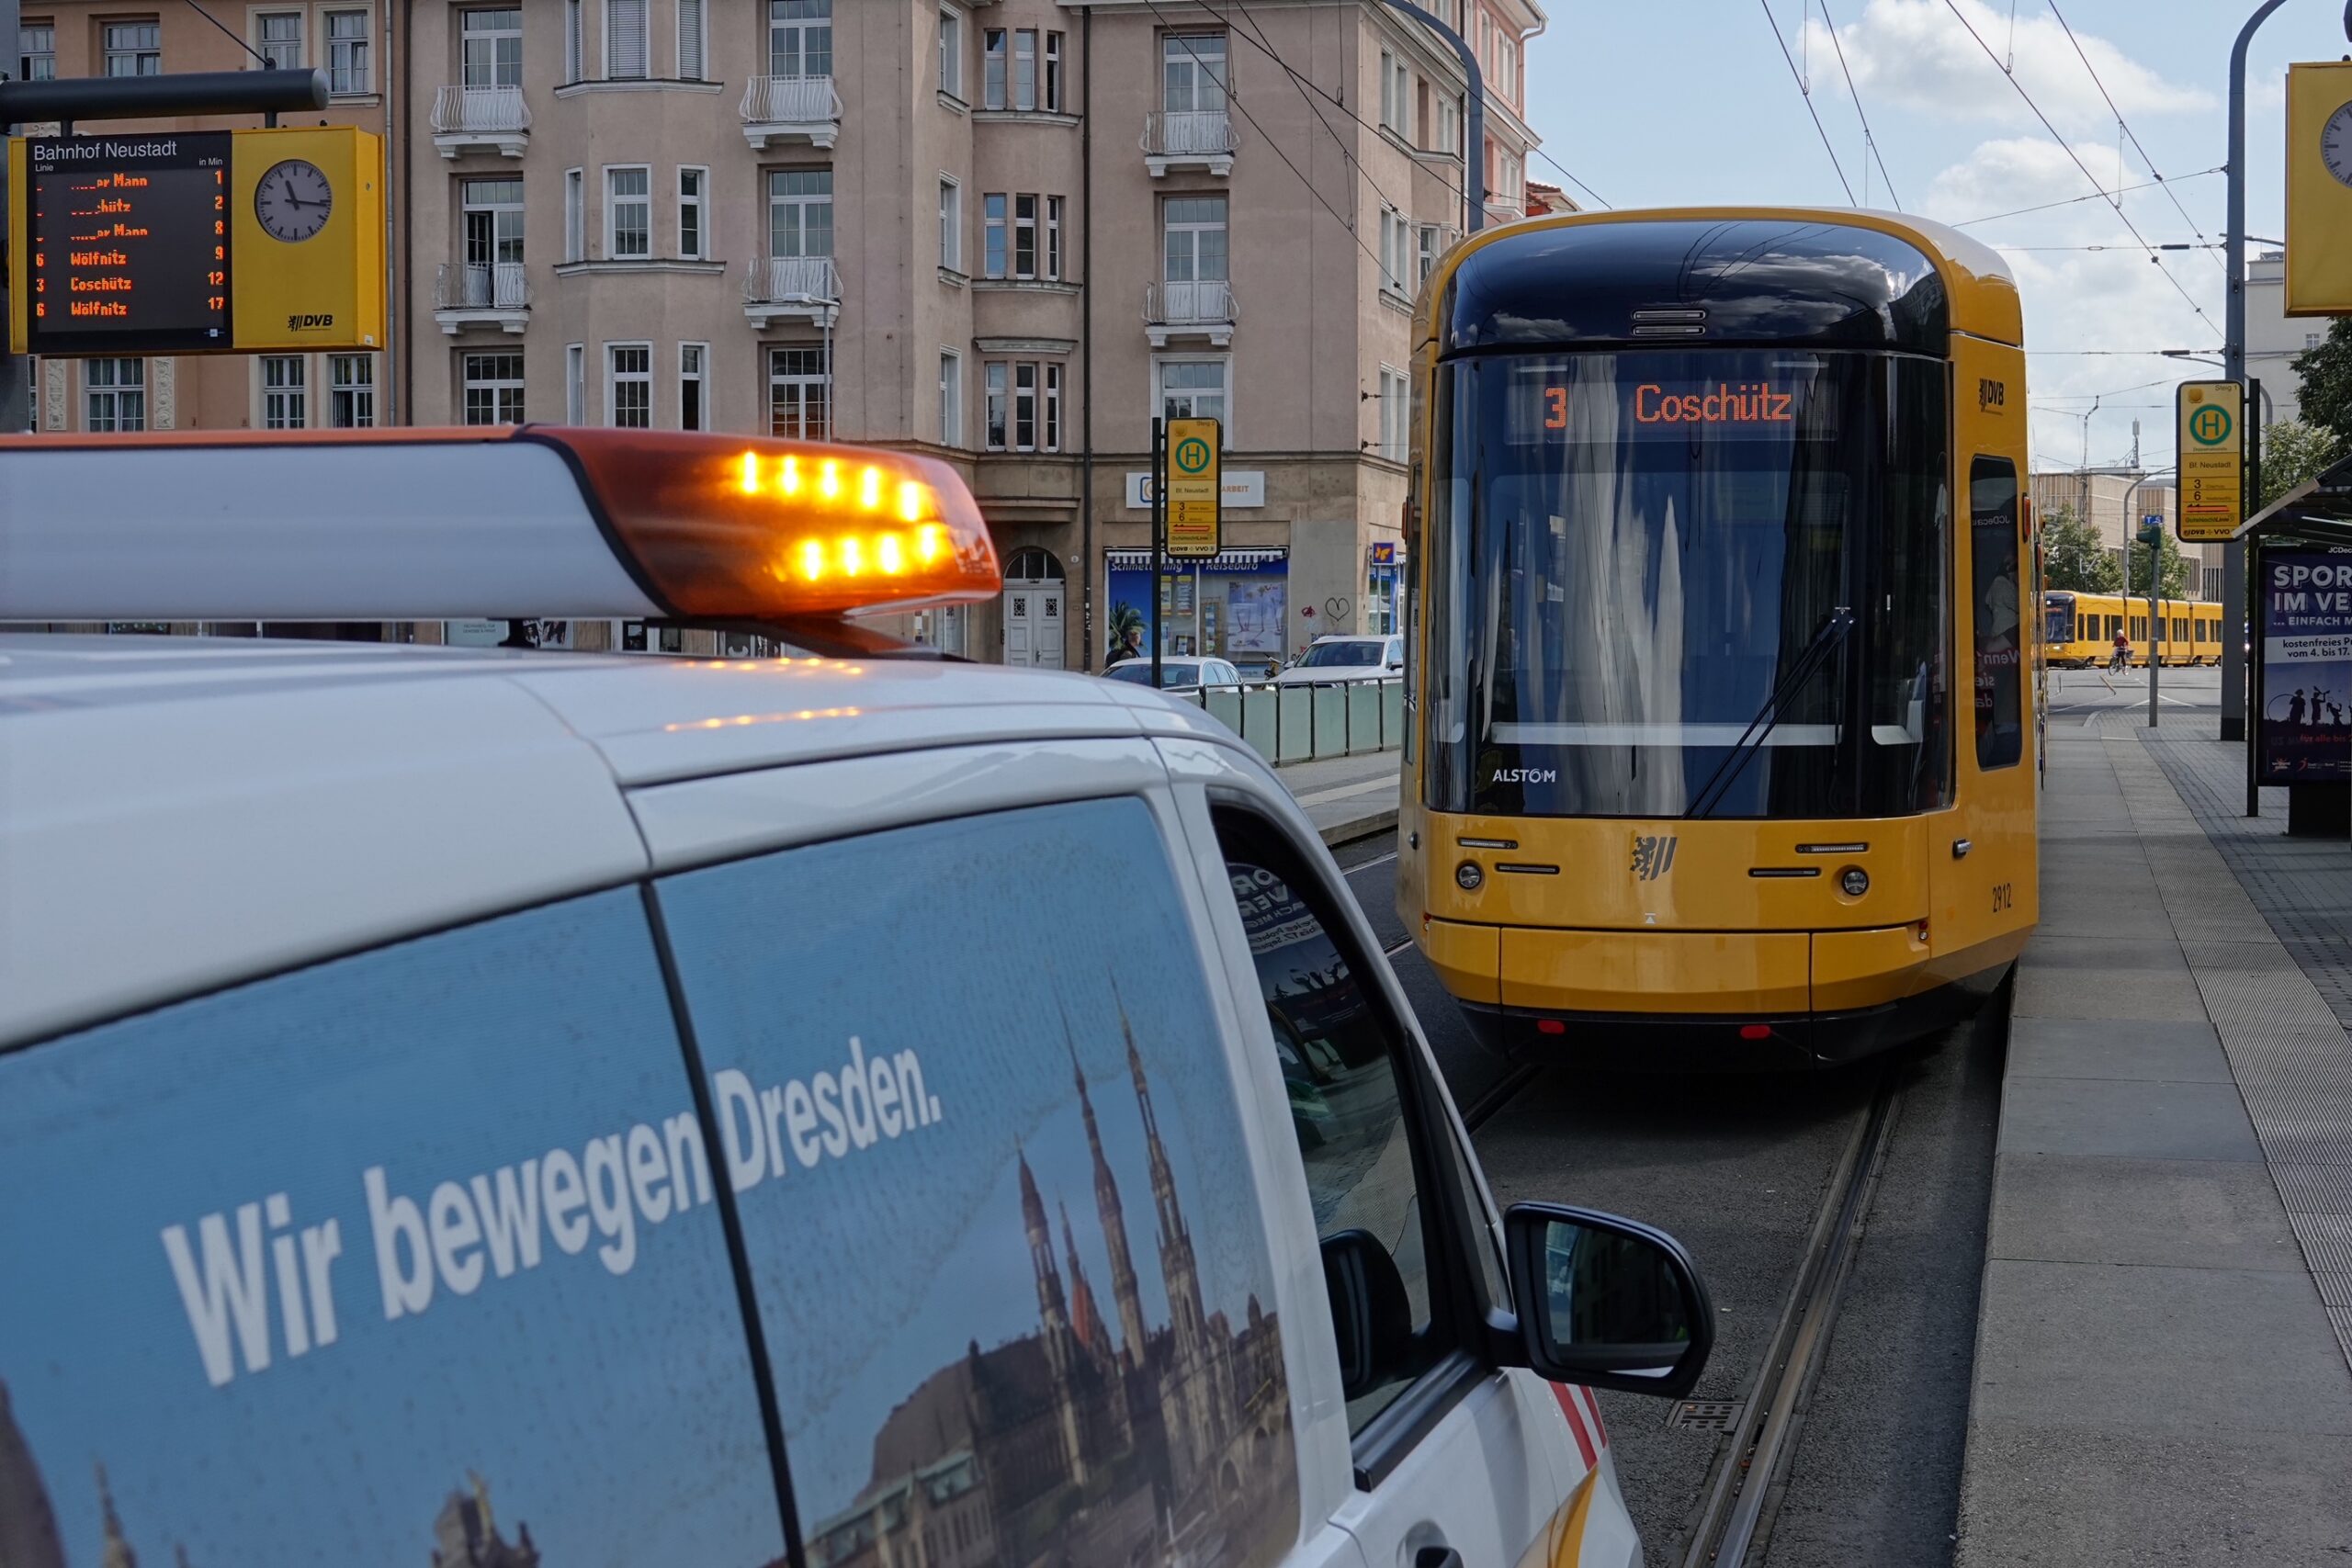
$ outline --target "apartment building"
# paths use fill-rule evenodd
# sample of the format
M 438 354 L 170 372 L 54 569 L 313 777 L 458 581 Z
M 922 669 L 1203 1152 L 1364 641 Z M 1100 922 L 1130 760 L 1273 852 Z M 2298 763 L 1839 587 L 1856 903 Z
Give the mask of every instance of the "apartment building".
M 402 295 L 394 340 L 410 418 L 423 423 L 539 420 L 831 437 L 932 453 L 967 475 L 992 527 L 1009 581 L 999 604 L 910 618 L 914 634 L 971 658 L 1085 669 L 1141 643 L 1152 620 L 1148 472 L 1154 415 L 1214 415 L 1226 421 L 1226 551 L 1161 590 L 1163 644 L 1266 664 L 1323 633 L 1392 626 L 1405 488 L 1408 330 L 1414 289 L 1465 224 L 1464 164 L 1492 222 L 1528 212 L 1522 50 L 1545 19 L 1532 0 L 1429 0 L 1477 49 L 1487 77 L 1487 146 L 1464 158 L 1463 71 L 1447 45 L 1381 0 L 1261 0 L 1247 11 L 1167 0 L 541 0 L 508 5 L 417 2 L 400 72 L 394 250 Z
M 2259 380 L 2266 394 L 2264 415 L 2267 421 L 2300 418 L 2301 378 L 2292 368 L 2293 359 L 2321 344 L 2328 326 L 2327 319 L 2285 316 L 2285 251 L 2266 248 L 2248 261 L 2245 280 L 2245 372 Z M 2219 375 L 2218 371 L 2199 370 L 2198 375 Z
M 2120 562 L 2126 542 L 2146 516 L 2157 516 L 2166 534 L 2174 533 L 2177 493 L 2170 479 L 2154 483 L 2139 481 L 2129 472 L 2047 470 L 2031 475 L 2029 491 L 2037 514 L 2046 517 L 2064 507 L 2091 525 L 2108 552 Z M 2191 567 L 2188 597 L 2216 602 L 2222 598 L 2222 546 L 2190 544 L 2178 547 Z M 2145 592 L 2143 582 L 2133 585 L 2138 592 Z
M 300 122 L 386 130 L 382 0 L 301 0 L 298 3 L 207 6 L 210 17 L 180 1 L 142 5 L 96 0 L 26 0 L 15 62 L 21 80 L 272 68 L 324 70 L 330 84 L 330 105 Z M 132 356 L 34 362 L 31 368 L 33 422 L 42 431 L 220 430 L 372 425 L 390 419 L 384 354 L 315 353 L 261 355 Z M 256 117 L 76 123 L 74 131 L 203 130 L 258 124 Z M 28 126 L 27 134 L 51 134 L 56 127 Z

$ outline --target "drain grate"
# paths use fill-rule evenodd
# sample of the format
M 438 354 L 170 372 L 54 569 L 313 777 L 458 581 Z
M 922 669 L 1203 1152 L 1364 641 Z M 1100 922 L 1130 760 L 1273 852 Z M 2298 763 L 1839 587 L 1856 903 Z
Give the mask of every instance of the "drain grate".
M 1730 1400 L 1687 1400 L 1677 1403 L 1669 1411 L 1666 1424 L 1668 1427 L 1724 1432 L 1732 1431 L 1736 1426 L 1744 1409 L 1742 1402 Z

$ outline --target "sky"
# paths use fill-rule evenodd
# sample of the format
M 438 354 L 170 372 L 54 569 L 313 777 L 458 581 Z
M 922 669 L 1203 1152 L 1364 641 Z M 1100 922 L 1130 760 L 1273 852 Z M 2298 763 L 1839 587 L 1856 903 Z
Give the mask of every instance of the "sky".
M 2225 296 L 2219 248 L 2163 253 L 2155 264 L 2136 241 L 2220 244 L 2226 208 L 2225 162 L 2229 51 L 2250 0 L 1544 0 L 1552 19 L 1527 50 L 1529 117 L 1552 158 L 1613 208 L 1704 202 L 1847 206 L 1893 206 L 1955 224 L 2004 251 L 2024 295 L 2035 467 L 2060 468 L 2130 461 L 2136 418 L 2143 466 L 2170 463 L 2173 384 L 2220 371 L 2151 352 L 2178 347 L 2219 356 Z M 2345 56 L 2344 7 L 2331 0 L 2288 0 L 2256 34 L 2247 70 L 2248 254 L 2282 235 L 2284 76 L 2289 62 Z M 1536 156 L 1529 177 L 1564 185 L 1560 168 Z M 2013 65 L 2015 85 L 1962 24 Z M 1994 216 L 2088 196 L 2041 212 Z M 2040 122 L 2019 85 L 2057 131 Z

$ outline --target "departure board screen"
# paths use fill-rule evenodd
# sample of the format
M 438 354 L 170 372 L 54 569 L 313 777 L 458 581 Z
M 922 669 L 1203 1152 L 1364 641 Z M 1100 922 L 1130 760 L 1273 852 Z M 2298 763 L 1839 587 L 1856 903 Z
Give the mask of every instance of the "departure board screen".
M 30 303 L 27 346 L 32 354 L 85 355 L 194 352 L 227 349 L 232 344 L 230 131 L 32 139 L 27 142 Z

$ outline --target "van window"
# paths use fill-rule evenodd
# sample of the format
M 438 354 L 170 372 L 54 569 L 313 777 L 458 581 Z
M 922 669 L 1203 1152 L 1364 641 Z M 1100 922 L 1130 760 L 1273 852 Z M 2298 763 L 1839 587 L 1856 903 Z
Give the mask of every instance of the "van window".
M 1133 798 L 1010 811 L 793 850 L 667 878 L 659 894 L 697 1043 L 710 1077 L 787 1438 L 796 1506 L 810 1562 L 1120 1562 L 1164 1561 L 1171 1539 L 1220 1562 L 1270 1563 L 1297 1539 L 1296 1463 L 1270 1248 L 1208 982 L 1153 815 Z
M 1971 525 L 1974 590 L 1976 754 L 1980 770 L 2015 765 L 2023 750 L 2018 491 L 2015 466 L 2006 459 L 1979 457 L 1971 463 Z
M 271 1557 L 402 1563 L 773 1562 L 786 1549 L 775 1480 L 695 1107 L 639 893 L 623 890 L 560 903 L 300 970 L 0 1056 L 0 1276 L 40 1287 L 0 1289 L 0 1516 L 53 1519 L 61 1561 L 226 1563 Z

